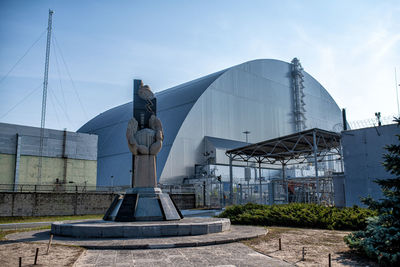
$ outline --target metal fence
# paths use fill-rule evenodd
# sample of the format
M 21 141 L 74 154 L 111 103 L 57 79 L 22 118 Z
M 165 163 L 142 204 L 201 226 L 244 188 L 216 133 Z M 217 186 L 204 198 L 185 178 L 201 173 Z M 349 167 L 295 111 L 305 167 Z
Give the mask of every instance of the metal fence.
M 333 177 L 321 177 L 317 180 L 312 177 L 288 179 L 284 181 L 281 179 L 274 179 L 265 181 L 261 181 L 261 186 L 259 180 L 246 183 L 233 183 L 233 199 L 229 200 L 229 190 L 224 189 L 224 184 L 213 179 L 200 181 L 196 183 L 186 186 L 184 190 L 189 190 L 196 195 L 196 206 L 208 208 L 221 208 L 233 204 L 239 204 L 254 203 L 271 205 L 274 204 L 299 203 L 319 203 L 325 205 L 334 205 Z M 319 190 L 316 189 L 318 184 Z
M 71 193 L 94 192 L 126 192 L 124 191 L 130 187 L 128 186 L 113 186 L 115 187 L 107 186 L 99 186 L 85 185 L 63 184 L 0 184 L 0 192 L 54 192 Z
M 213 179 L 203 179 L 191 184 L 183 185 L 159 185 L 163 192 L 173 194 L 195 194 L 196 200 L 196 207 L 215 208 L 221 208 L 231 204 L 244 204 L 249 203 L 270 204 L 281 204 L 294 202 L 299 203 L 319 203 L 327 205 L 334 205 L 333 181 L 332 177 L 322 177 L 318 179 L 319 190 L 317 190 L 317 180 L 312 177 L 305 177 L 303 178 L 295 178 L 282 181 L 282 179 L 271 179 L 259 181 L 236 183 L 233 184 L 233 199 L 229 200 L 229 184 Z M 25 192 L 82 193 L 86 192 L 123 193 L 131 186 L 98 186 L 84 185 L 62 184 L 0 184 L 0 192 Z
M 162 190 L 164 193 L 175 194 L 191 194 L 195 193 L 196 190 L 193 184 L 186 185 L 168 184 L 159 184 L 159 186 Z
M 319 178 L 318 181 L 314 178 L 300 178 L 283 181 L 272 181 L 269 186 L 269 202 L 274 204 L 293 203 L 320 203 L 326 205 L 334 205 L 334 198 L 333 181 L 332 177 L 325 177 L 323 178 Z M 318 183 L 319 190 L 317 190 L 317 185 Z
M 355 130 L 353 129 L 358 129 L 377 126 L 379 125 L 378 119 L 376 118 L 370 118 L 368 119 L 353 121 L 349 121 L 348 123 L 350 127 L 350 129 Z M 394 120 L 395 115 L 392 115 L 388 116 L 380 117 L 380 121 L 381 125 L 386 125 L 396 123 L 392 120 Z

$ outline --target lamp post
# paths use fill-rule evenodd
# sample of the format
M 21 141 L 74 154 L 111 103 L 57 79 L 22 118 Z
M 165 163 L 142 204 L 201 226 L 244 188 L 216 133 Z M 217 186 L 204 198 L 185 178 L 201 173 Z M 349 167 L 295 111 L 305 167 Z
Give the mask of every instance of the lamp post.
M 241 133 L 244 133 L 246 136 L 246 143 L 248 143 L 248 136 L 251 132 L 247 130 Z
M 240 183 L 238 184 L 239 190 L 239 205 L 241 205 L 243 201 L 242 200 L 242 184 Z
M 375 115 L 377 119 L 378 125 L 379 126 L 381 126 L 382 125 L 381 120 L 381 113 L 380 112 L 376 112 Z
M 222 176 L 220 175 L 216 177 L 218 178 L 217 179 L 219 183 L 219 191 L 220 205 L 222 209 L 223 207 L 223 199 L 222 184 Z

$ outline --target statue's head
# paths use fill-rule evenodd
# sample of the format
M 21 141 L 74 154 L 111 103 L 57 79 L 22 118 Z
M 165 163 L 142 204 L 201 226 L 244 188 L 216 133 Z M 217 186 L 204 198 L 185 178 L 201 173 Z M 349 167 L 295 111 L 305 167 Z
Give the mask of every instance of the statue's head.
M 153 93 L 148 85 L 143 85 L 143 83 L 142 83 L 139 88 L 138 93 L 139 97 L 147 101 L 149 101 L 153 99 L 154 98 L 154 94 Z

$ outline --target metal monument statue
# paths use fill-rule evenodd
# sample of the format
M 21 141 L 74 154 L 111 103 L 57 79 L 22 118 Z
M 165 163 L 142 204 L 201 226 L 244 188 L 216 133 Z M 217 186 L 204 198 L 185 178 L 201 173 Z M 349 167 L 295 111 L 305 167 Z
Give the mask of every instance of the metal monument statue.
M 134 169 L 133 173 L 132 186 L 135 187 L 156 187 L 157 183 L 156 170 L 156 156 L 162 147 L 163 135 L 162 123 L 156 116 L 155 110 L 156 108 L 154 95 L 148 85 L 144 85 L 140 83 L 138 90 L 135 90 L 134 101 L 134 117 L 129 121 L 126 134 L 129 149 L 133 155 Z
M 126 132 L 126 136 L 129 149 L 132 154 L 132 187 L 124 194 L 116 196 L 110 207 L 107 211 L 103 219 L 109 221 L 145 221 L 178 220 L 183 218 L 179 210 L 168 194 L 162 193 L 161 189 L 157 187 L 156 162 L 156 155 L 161 151 L 163 139 L 163 130 L 161 120 L 156 116 L 157 102 L 155 96 L 148 85 L 143 85 L 142 80 L 134 80 L 133 118 L 129 121 Z

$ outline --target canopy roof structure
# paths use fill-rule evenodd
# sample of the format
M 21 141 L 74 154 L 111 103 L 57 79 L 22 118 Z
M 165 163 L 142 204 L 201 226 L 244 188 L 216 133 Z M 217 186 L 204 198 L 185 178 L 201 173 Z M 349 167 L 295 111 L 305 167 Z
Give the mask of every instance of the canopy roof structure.
M 229 150 L 225 153 L 232 161 L 246 161 L 271 164 L 287 164 L 290 162 L 293 164 L 300 164 L 315 158 L 316 157 L 319 162 L 330 160 L 326 157 L 329 155 L 341 155 L 340 134 L 316 128 L 272 139 L 249 145 Z
M 315 180 L 316 184 L 315 186 L 317 199 L 317 203 L 320 203 L 321 197 L 321 191 L 318 170 L 318 163 L 324 161 L 337 160 L 341 159 L 341 135 L 337 133 L 324 130 L 317 128 L 313 128 L 304 131 L 264 141 L 226 151 L 226 155 L 230 158 L 230 199 L 233 200 L 233 181 L 232 162 L 237 161 L 254 162 L 258 163 L 261 177 L 261 164 L 279 164 L 282 168 L 282 184 L 285 184 L 285 166 L 289 164 L 313 163 L 315 168 L 315 177 L 311 178 Z M 284 189 L 286 192 L 286 201 L 288 201 L 288 184 L 287 182 Z M 261 187 L 261 178 L 260 180 L 260 189 Z

